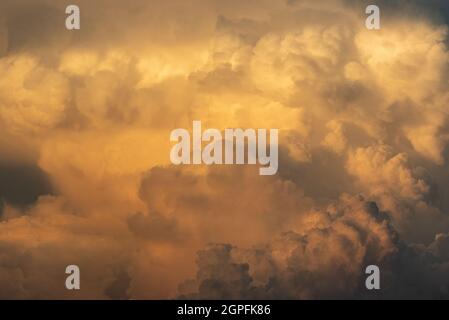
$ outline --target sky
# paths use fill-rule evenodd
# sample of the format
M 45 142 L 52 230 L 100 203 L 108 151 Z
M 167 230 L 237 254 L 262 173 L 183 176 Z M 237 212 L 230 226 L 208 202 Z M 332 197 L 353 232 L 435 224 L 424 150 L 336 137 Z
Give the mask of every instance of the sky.
M 0 299 L 17 299 L 439 299 L 449 299 L 449 3 L 442 0 L 375 0 L 381 11 L 381 30 L 368 30 L 365 25 L 367 1 L 345 0 L 225 0 L 153 0 L 109 1 L 0 0 Z M 177 166 L 170 163 L 170 132 L 177 128 L 191 128 L 193 120 L 200 120 L 205 128 L 279 128 L 279 167 L 276 175 L 262 177 L 253 165 Z M 65 288 L 65 267 L 74 264 L 81 270 L 81 290 L 70 291 Z M 65 29 L 65 7 L 76 3 L 81 11 L 81 30 Z M 367 291 L 365 267 L 374 263 L 381 271 L 381 290 Z

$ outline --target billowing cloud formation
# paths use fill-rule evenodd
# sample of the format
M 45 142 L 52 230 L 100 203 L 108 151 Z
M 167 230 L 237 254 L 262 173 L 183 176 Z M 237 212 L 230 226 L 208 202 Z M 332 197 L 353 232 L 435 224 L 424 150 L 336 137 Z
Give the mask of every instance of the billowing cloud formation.
M 185 297 L 200 298 L 448 298 L 449 169 L 447 164 L 449 77 L 447 2 L 434 0 L 422 10 L 422 1 L 378 1 L 382 11 L 382 30 L 366 30 L 364 7 L 359 1 L 189 1 L 99 1 L 78 1 L 82 14 L 81 31 L 66 31 L 64 26 L 65 2 L 6 0 L 0 4 L 0 190 L 0 298 L 93 298 L 132 299 Z M 261 177 L 252 166 L 176 167 L 169 164 L 170 131 L 177 128 L 190 128 L 193 120 L 201 120 L 205 128 L 279 128 L 280 160 L 277 176 Z M 367 292 L 364 286 L 365 266 L 376 263 L 381 269 L 381 292 Z M 81 266 L 82 290 L 74 292 L 64 289 L 65 267 L 70 264 Z
M 315 220 L 321 222 L 304 232 L 298 233 L 291 231 L 283 234 L 268 244 L 259 248 L 243 249 L 229 245 L 212 245 L 198 253 L 198 272 L 195 280 L 189 280 L 179 286 L 183 298 L 246 299 L 250 298 L 269 299 L 304 299 L 381 298 L 392 298 L 400 296 L 404 298 L 448 298 L 448 285 L 447 274 L 449 263 L 446 251 L 442 248 L 447 245 L 447 234 L 439 234 L 429 246 L 408 246 L 401 242 L 386 213 L 380 212 L 375 203 L 366 201 L 360 197 L 352 198 L 344 196 L 337 205 L 331 206 L 325 211 L 313 213 Z M 364 266 L 375 264 L 388 271 L 382 278 L 382 283 L 388 283 L 381 292 L 369 293 L 365 288 Z

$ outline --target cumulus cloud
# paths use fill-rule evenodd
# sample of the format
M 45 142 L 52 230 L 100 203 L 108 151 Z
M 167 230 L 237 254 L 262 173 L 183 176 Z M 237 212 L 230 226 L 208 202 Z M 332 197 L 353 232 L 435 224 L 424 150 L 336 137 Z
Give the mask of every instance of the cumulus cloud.
M 93 298 L 132 299 L 181 297 L 194 298 L 448 298 L 448 292 L 449 170 L 447 162 L 449 57 L 447 1 L 408 1 L 378 1 L 382 11 L 382 30 L 372 32 L 365 29 L 363 1 L 205 1 L 99 1 L 95 6 L 89 1 L 78 1 L 82 14 L 82 29 L 73 33 L 64 29 L 64 3 L 51 1 L 6 1 L 0 3 L 0 252 L 0 298 Z M 280 128 L 280 157 L 278 176 L 260 177 L 252 166 L 206 167 L 176 167 L 169 164 L 170 131 L 177 128 L 190 128 L 194 119 L 209 128 Z M 382 292 L 370 293 L 364 289 L 364 269 L 369 263 L 381 266 Z M 70 263 L 81 267 L 83 290 L 74 293 L 64 289 L 64 269 Z
M 382 298 L 448 298 L 447 263 L 446 249 L 447 235 L 440 233 L 428 247 L 407 246 L 399 238 L 397 233 L 392 226 L 386 213 L 380 211 L 374 202 L 369 202 L 360 197 L 345 197 L 321 214 L 325 223 L 301 233 L 291 231 L 283 234 L 277 238 L 261 247 L 245 249 L 228 245 L 212 245 L 198 252 L 197 261 L 198 271 L 195 279 L 187 281 L 179 286 L 180 298 L 201 299 L 209 298 L 220 299 L 303 299 Z M 388 271 L 382 278 L 382 282 L 385 286 L 380 293 L 369 293 L 364 287 L 365 267 L 370 264 L 375 264 Z

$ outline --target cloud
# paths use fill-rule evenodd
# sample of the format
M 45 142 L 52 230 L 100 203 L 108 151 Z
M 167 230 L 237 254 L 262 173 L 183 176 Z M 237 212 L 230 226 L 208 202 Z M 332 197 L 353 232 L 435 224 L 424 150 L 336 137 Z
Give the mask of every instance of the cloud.
M 64 29 L 64 3 L 51 1 L 7 1 L 0 3 L 0 190 L 2 213 L 0 227 L 0 297 L 11 298 L 92 298 L 132 299 L 185 297 L 192 298 L 447 298 L 449 209 L 447 180 L 448 100 L 447 2 L 443 1 L 381 1 L 382 29 L 373 33 L 365 29 L 363 1 L 190 1 L 98 1 L 78 1 L 82 15 L 81 31 L 71 32 Z M 209 128 L 279 128 L 280 154 L 279 175 L 260 177 L 252 166 L 175 167 L 169 163 L 170 133 L 175 128 L 190 128 L 194 119 Z M 381 266 L 382 292 L 370 293 L 364 289 L 364 267 L 372 263 Z M 83 289 L 75 293 L 63 289 L 66 265 L 75 263 L 81 267 Z
M 198 252 L 197 264 L 198 270 L 196 278 L 180 285 L 180 298 L 199 299 L 211 298 L 216 299 L 331 299 L 354 298 L 362 299 L 385 298 L 447 298 L 449 284 L 446 279 L 447 265 L 447 256 L 441 254 L 446 243 L 446 235 L 440 234 L 429 247 L 406 246 L 398 237 L 397 233 L 389 222 L 387 214 L 379 211 L 374 202 L 368 202 L 362 198 L 345 197 L 335 206 L 320 214 L 327 215 L 327 223 L 323 226 L 312 228 L 303 233 L 287 232 L 262 247 L 257 248 L 243 249 L 229 245 L 212 245 Z M 369 293 L 364 287 L 365 267 L 370 264 L 381 265 L 382 275 L 382 291 Z
M 68 94 L 68 85 L 66 79 L 58 73 L 41 65 L 36 57 L 28 55 L 19 55 L 21 56 L 7 57 L 1 60 L 0 67 L 3 77 L 0 86 L 0 117 L 3 125 L 12 132 L 18 132 L 44 130 L 48 130 L 56 127 L 61 120 L 64 114 L 65 100 Z
M 14 205 L 30 205 L 37 201 L 39 196 L 44 195 L 52 194 L 53 190 L 49 178 L 40 168 L 31 166 L 19 166 L 13 167 L 0 165 L 0 196 L 2 200 Z

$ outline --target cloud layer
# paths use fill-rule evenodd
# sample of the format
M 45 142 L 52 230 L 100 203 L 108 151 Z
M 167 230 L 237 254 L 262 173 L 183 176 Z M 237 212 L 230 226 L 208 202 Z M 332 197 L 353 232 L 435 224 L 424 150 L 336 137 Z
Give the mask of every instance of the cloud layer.
M 0 3 L 0 298 L 74 299 L 79 298 L 145 299 L 158 298 L 282 298 L 295 299 L 346 298 L 449 298 L 449 170 L 447 162 L 449 82 L 448 9 L 446 1 L 387 1 L 378 1 L 382 11 L 382 28 L 378 31 L 365 30 L 364 4 L 357 1 L 182 1 L 96 1 L 78 1 L 82 14 L 81 31 L 64 30 L 65 2 L 23 0 Z M 193 120 L 200 120 L 207 128 L 280 128 L 280 158 L 278 175 L 270 177 L 259 176 L 256 167 L 176 167 L 169 164 L 170 131 L 177 128 L 190 128 Z M 381 269 L 381 291 L 373 293 L 364 288 L 365 266 L 376 263 Z M 64 289 L 65 267 L 70 264 L 80 265 L 82 290 L 75 292 Z

